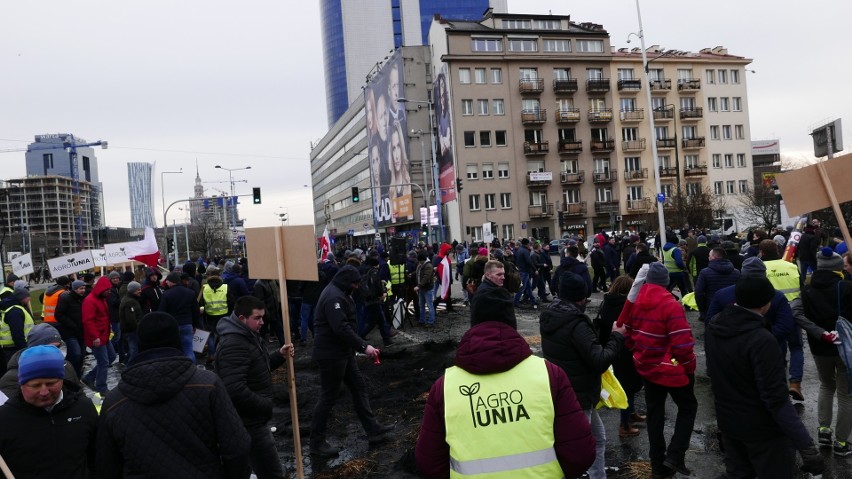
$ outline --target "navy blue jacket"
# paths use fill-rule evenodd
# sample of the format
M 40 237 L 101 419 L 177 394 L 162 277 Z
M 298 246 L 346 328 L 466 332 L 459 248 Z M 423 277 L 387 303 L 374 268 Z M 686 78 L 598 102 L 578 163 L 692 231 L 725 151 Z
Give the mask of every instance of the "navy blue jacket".
M 615 247 L 607 243 L 603 248 L 606 264 L 606 268 L 611 269 L 615 269 L 617 270 L 620 266 L 620 257 L 618 252 Z
M 587 297 L 590 296 L 593 290 L 592 285 L 592 281 L 586 264 L 570 256 L 566 256 L 561 259 L 560 264 L 557 268 L 553 276 L 551 283 L 551 291 L 558 296 L 559 284 L 562 274 L 566 272 L 572 272 L 580 276 L 586 284 Z
M 171 314 L 177 321 L 179 325 L 191 325 L 197 328 L 201 328 L 199 308 L 196 297 L 193 290 L 182 285 L 175 285 L 164 291 L 159 306 L 159 311 L 165 312 Z
M 515 263 L 519 271 L 523 273 L 531 273 L 536 272 L 531 258 L 531 254 L 530 249 L 522 245 L 515 253 Z
M 775 336 L 779 343 L 786 342 L 795 325 L 792 310 L 784 294 L 776 290 L 770 308 L 765 317 L 771 326 L 771 332 Z M 709 326 L 712 318 L 723 310 L 725 306 L 735 303 L 735 286 L 729 286 L 717 291 L 710 304 L 705 317 Z
M 725 287 L 735 285 L 740 276 L 740 271 L 735 268 L 729 259 L 717 259 L 709 263 L 700 273 L 696 282 L 695 291 L 695 297 L 698 308 L 702 313 L 706 313 L 710 303 L 717 291 Z

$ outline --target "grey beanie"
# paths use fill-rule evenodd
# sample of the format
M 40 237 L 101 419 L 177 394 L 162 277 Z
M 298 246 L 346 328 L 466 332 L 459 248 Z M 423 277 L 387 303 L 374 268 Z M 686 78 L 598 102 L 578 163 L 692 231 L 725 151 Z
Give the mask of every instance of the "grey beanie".
M 779 248 L 784 248 L 786 244 L 786 239 L 781 235 L 774 235 L 773 240 L 778 244 Z
M 87 284 L 83 281 L 79 280 L 74 280 L 71 286 L 72 291 L 73 290 L 75 290 L 81 287 L 85 287 L 86 285 Z
M 29 289 L 29 283 L 25 280 L 16 280 L 13 285 L 13 289 Z
M 27 347 L 42 345 L 47 345 L 61 343 L 62 341 L 60 334 L 54 326 L 43 322 L 32 327 L 26 337 L 27 343 Z
M 119 279 L 121 278 L 121 274 L 117 271 L 113 271 L 109 273 L 108 278 L 110 280 L 118 278 Z
M 825 270 L 838 272 L 843 270 L 843 260 L 841 256 L 835 252 L 829 247 L 823 247 L 817 256 L 817 270 Z
M 646 283 L 659 285 L 664 287 L 668 286 L 670 281 L 669 272 L 663 264 L 659 262 L 654 262 L 649 264 L 648 272 L 645 281 Z
M 30 297 L 30 292 L 28 289 L 24 288 L 17 288 L 13 290 L 13 297 L 19 301 L 21 301 L 25 299 Z
M 697 243 L 706 243 L 707 241 L 707 237 L 703 235 L 701 235 L 697 237 Z
M 135 293 L 135 292 L 140 290 L 141 288 L 141 283 L 134 281 L 129 282 L 127 288 L 127 293 L 130 294 Z
M 756 257 L 751 257 L 744 260 L 742 264 L 741 272 L 743 277 L 755 276 L 756 277 L 766 277 L 766 267 L 764 263 L 760 258 Z

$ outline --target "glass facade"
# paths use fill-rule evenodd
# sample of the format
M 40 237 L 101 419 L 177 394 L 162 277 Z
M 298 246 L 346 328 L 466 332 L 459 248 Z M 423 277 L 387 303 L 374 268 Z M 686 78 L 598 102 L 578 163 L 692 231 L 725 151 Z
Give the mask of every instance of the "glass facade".
M 422 37 L 422 45 L 428 45 L 428 36 L 430 27 L 435 14 L 438 13 L 444 18 L 456 20 L 466 20 L 477 21 L 482 19 L 483 15 L 490 5 L 489 0 L 420 0 L 420 13 Z

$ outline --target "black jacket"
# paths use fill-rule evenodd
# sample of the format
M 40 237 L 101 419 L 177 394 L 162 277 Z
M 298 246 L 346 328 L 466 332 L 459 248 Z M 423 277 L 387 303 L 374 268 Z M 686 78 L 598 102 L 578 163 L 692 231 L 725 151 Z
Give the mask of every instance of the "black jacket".
M 278 280 L 258 280 L 255 284 L 252 295 L 264 302 L 265 308 L 264 322 L 270 322 L 274 321 L 279 322 L 282 320 L 282 311 L 279 284 Z M 229 310 L 233 309 L 229 302 Z
M 55 312 L 56 327 L 63 339 L 76 338 L 81 341 L 83 340 L 82 317 L 82 305 L 85 295 L 79 295 L 72 291 L 66 291 L 59 296 Z
M 623 337 L 619 334 L 612 334 L 606 345 L 602 346 L 598 341 L 591 319 L 572 303 L 557 298 L 540 314 L 540 326 L 542 341 L 542 350 L 544 358 L 559 366 L 566 372 L 574 389 L 581 408 L 585 410 L 593 408 L 600 401 L 601 383 L 601 375 L 613 362 L 623 347 Z
M 633 278 L 635 278 L 642 266 L 642 265 L 657 262 L 657 259 L 653 255 L 646 251 L 642 252 L 638 252 L 631 263 L 630 271 L 627 273 Z
M 845 318 L 852 321 L 852 283 L 841 280 L 840 276 L 833 272 L 825 270 L 817 270 L 812 276 L 810 284 L 806 286 L 801 295 L 805 316 L 817 325 L 827 331 L 832 331 L 836 329 L 836 323 L 838 315 L 838 303 L 837 296 L 839 282 L 840 284 L 840 307 Z M 837 346 L 827 343 L 808 335 L 809 346 L 813 354 L 817 356 L 839 356 Z
M 237 411 L 247 427 L 264 425 L 272 418 L 273 400 L 273 391 L 271 371 L 285 363 L 285 358 L 276 350 L 270 353 L 267 352 L 260 336 L 252 331 L 233 314 L 220 320 L 217 326 L 218 342 L 216 346 L 216 369 L 223 381 Z
M 356 315 L 355 304 L 351 295 L 352 283 L 360 279 L 360 275 L 354 267 L 347 265 L 340 269 L 320 296 L 315 310 L 314 327 L 314 340 L 312 354 L 313 360 L 335 360 L 346 359 L 353 355 L 355 351 L 364 351 L 368 343 L 356 334 Z
M 729 260 L 724 258 L 712 261 L 701 272 L 696 280 L 695 289 L 695 297 L 699 312 L 706 313 L 713 298 L 716 292 L 728 286 L 735 285 L 740 276 L 740 271 L 736 269 Z
M 82 392 L 80 386 L 65 380 L 62 401 L 49 412 L 43 408 L 37 408 L 25 402 L 18 391 L 0 410 L 0 453 L 17 478 L 46 478 L 81 479 L 91 477 L 91 469 L 95 463 L 95 446 L 98 415 L 91 401 Z
M 122 333 L 131 333 L 136 332 L 139 322 L 145 314 L 142 309 L 137 297 L 132 294 L 126 294 L 122 299 L 119 308 L 119 315 L 120 325 Z
M 789 399 L 783 358 L 778 346 L 778 342 L 768 328 L 768 322 L 760 315 L 736 305 L 728 305 L 707 324 L 706 344 L 707 366 L 715 398 L 716 417 L 720 430 L 725 434 L 740 441 L 759 441 L 786 435 L 797 449 L 809 448 L 813 441 L 798 416 Z
M 812 233 L 803 233 L 800 238 L 797 249 L 798 258 L 802 261 L 810 262 L 812 265 L 816 265 L 816 256 L 820 246 L 820 239 Z
M 604 297 L 598 315 L 593 322 L 597 333 L 599 344 L 607 344 L 611 337 L 612 326 L 617 320 L 627 300 L 627 296 L 608 292 Z M 641 390 L 643 382 L 634 365 L 632 354 L 623 344 L 613 363 L 614 373 L 625 391 L 629 395 Z
M 744 261 L 744 257 L 736 250 L 726 250 L 726 257 L 732 264 L 737 270 L 741 270 L 743 261 Z
M 593 290 L 591 277 L 586 264 L 571 256 L 565 256 L 560 260 L 560 264 L 556 269 L 551 281 L 551 292 L 558 294 L 561 277 L 565 272 L 571 272 L 580 276 L 586 284 L 587 290 L 587 297 L 591 296 Z
M 155 282 L 146 281 L 142 287 L 142 295 L 140 299 L 140 303 L 142 306 L 145 313 L 159 310 L 159 304 L 161 300 L 163 291 L 161 289 L 159 281 Z
M 249 472 L 248 459 L 250 439 L 220 379 L 212 372 L 196 369 L 190 360 L 175 348 L 159 348 L 141 352 L 127 367 L 117 388 L 109 392 L 102 406 L 97 445 L 97 470 L 101 477 L 150 478 L 178 477 L 185 478 L 246 478 Z
M 201 328 L 199 309 L 196 296 L 192 289 L 186 287 L 181 285 L 174 285 L 163 292 L 160 302 L 158 310 L 164 312 L 171 314 L 177 321 L 179 325 L 191 325 L 197 328 Z

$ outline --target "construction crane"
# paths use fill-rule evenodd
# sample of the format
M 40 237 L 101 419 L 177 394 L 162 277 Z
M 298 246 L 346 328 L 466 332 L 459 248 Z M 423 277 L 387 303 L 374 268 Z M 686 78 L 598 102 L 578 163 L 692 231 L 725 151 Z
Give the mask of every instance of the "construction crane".
M 80 196 L 79 175 L 77 155 L 77 148 L 100 146 L 103 150 L 108 148 L 108 142 L 100 140 L 93 142 L 87 142 L 79 143 L 72 133 L 61 136 L 62 141 L 61 145 L 69 154 L 73 196 L 74 231 L 75 235 L 76 245 L 78 249 L 84 249 L 82 225 L 82 210 Z M 19 152 L 26 152 L 44 150 L 57 149 L 57 143 L 48 143 L 41 147 L 6 149 L 0 151 L 0 153 Z

